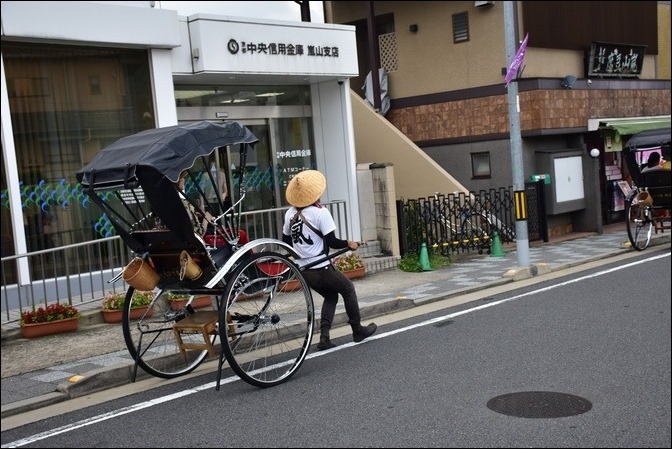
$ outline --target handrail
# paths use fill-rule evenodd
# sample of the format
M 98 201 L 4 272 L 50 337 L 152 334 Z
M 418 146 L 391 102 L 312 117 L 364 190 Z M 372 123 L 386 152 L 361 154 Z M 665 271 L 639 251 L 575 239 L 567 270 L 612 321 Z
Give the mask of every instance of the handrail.
M 59 247 L 3 257 L 0 259 L 2 282 L 1 290 L 2 326 L 18 326 L 20 311 L 42 306 L 55 302 L 73 305 L 83 310 L 100 308 L 100 302 L 107 292 L 126 291 L 127 285 L 123 282 L 110 283 L 110 279 L 118 277 L 131 257 L 131 252 L 118 235 Z M 287 207 L 241 212 L 241 228 L 245 229 L 250 240 L 269 237 L 278 238 L 282 232 L 282 224 Z M 345 201 L 339 200 L 323 204 L 332 213 L 344 239 L 348 239 L 347 216 L 347 209 Z

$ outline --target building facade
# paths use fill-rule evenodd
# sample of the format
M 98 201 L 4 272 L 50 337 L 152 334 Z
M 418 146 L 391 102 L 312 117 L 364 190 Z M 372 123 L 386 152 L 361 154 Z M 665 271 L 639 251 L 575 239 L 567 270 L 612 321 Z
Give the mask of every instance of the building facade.
M 363 97 L 366 74 L 384 68 L 389 106 L 384 118 L 470 191 L 513 185 L 513 180 L 507 89 L 504 77 L 514 54 L 507 54 L 506 35 L 512 31 L 518 44 L 529 35 L 523 64 L 516 76 L 524 178 L 528 180 L 549 173 L 551 182 L 544 187 L 552 204 L 547 217 L 551 234 L 579 231 L 601 231 L 601 225 L 624 219 L 623 199 L 616 182 L 629 177 L 620 154 L 621 144 L 640 129 L 670 127 L 670 2 L 607 2 L 513 2 L 513 19 L 507 24 L 504 7 L 507 2 L 492 1 L 416 2 L 325 2 L 325 22 L 356 26 L 360 76 L 352 80 L 353 91 Z M 358 157 L 380 161 L 384 154 L 357 146 Z M 416 177 L 414 186 L 397 185 L 397 194 L 403 196 L 406 190 L 416 193 L 423 180 Z M 441 183 L 423 185 L 427 196 L 445 189 Z M 601 152 L 596 160 L 589 155 L 594 147 Z M 397 163 L 396 172 L 404 169 Z
M 329 181 L 322 201 L 345 200 L 349 207 L 345 224 L 352 239 L 360 239 L 360 227 L 349 79 L 357 74 L 358 67 L 354 26 L 245 19 L 204 15 L 181 17 L 174 11 L 153 8 L 156 2 L 2 2 L 2 219 L 2 257 L 109 237 L 113 231 L 100 210 L 89 203 L 74 176 L 97 152 L 117 139 L 146 129 L 202 120 L 235 120 L 247 126 L 260 140 L 255 153 L 248 156 L 246 211 L 285 206 L 284 189 L 294 173 L 310 167 L 323 171 Z M 239 164 L 237 156 L 222 148 L 212 156 L 219 169 L 231 173 Z

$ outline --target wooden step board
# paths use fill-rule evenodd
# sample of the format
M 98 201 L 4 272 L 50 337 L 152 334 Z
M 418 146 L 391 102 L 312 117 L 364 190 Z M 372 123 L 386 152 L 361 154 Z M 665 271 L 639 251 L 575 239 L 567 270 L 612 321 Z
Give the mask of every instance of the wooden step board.
M 207 350 L 212 357 L 216 356 L 213 344 L 213 336 L 217 334 L 217 325 L 219 318 L 219 312 L 215 310 L 209 310 L 207 311 L 198 311 L 175 323 L 173 327 L 173 331 L 179 347 L 182 354 L 186 356 L 185 350 Z M 182 336 L 184 334 L 201 334 L 203 338 L 203 342 L 194 342 L 184 343 Z

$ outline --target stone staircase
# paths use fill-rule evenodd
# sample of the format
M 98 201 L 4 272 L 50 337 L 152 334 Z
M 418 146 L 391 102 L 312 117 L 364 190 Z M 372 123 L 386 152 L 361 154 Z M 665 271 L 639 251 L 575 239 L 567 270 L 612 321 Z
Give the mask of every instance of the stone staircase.
M 387 256 L 383 254 L 380 241 L 374 240 L 366 242 L 360 246 L 356 252 L 363 260 L 366 267 L 366 273 L 372 273 L 397 268 L 399 263 L 400 257 L 398 256 Z

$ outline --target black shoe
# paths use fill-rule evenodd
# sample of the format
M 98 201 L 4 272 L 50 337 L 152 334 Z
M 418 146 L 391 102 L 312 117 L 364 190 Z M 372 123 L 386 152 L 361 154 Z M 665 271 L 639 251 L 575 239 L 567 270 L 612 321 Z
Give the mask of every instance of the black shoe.
M 321 351 L 333 348 L 337 346 L 330 341 L 329 337 L 320 337 L 320 340 L 316 347 L 320 351 Z
M 360 326 L 358 330 L 353 332 L 353 338 L 355 342 L 360 342 L 369 337 L 375 333 L 377 329 L 377 325 L 375 323 L 371 323 L 364 327 Z

